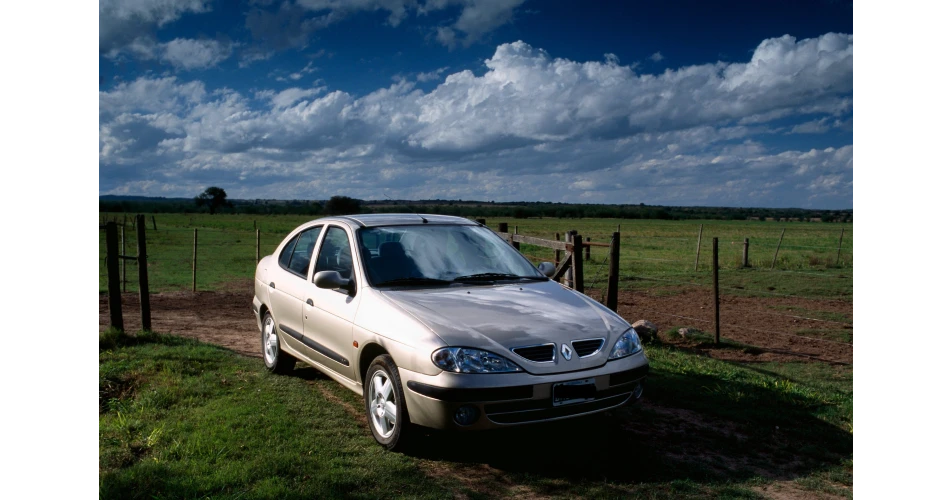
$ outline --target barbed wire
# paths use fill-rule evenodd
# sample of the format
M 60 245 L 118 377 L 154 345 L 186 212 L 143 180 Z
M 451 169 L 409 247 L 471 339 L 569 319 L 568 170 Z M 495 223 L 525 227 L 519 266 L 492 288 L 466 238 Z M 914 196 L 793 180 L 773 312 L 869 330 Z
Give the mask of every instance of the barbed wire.
M 790 337 L 794 337 L 813 341 L 844 345 L 852 347 L 852 343 L 831 340 L 795 334 L 758 329 L 732 324 L 721 324 L 722 328 L 726 327 L 729 328 L 736 328 L 764 333 L 772 334 Z
M 662 282 L 682 285 L 701 286 L 708 286 L 705 284 L 695 283 L 678 281 L 653 278 L 641 276 L 631 275 L 620 276 L 620 279 L 631 281 L 641 280 Z
M 852 276 L 834 276 L 800 271 L 776 269 L 771 270 L 769 269 L 755 269 L 754 272 L 780 273 L 789 274 L 797 274 L 821 278 L 836 279 L 852 279 Z M 720 272 L 727 274 L 737 272 L 746 272 L 742 270 L 720 269 Z
M 825 298 L 811 297 L 799 295 L 787 294 L 756 289 L 738 288 L 728 285 L 720 287 L 723 290 L 728 290 L 733 292 L 756 293 L 791 298 L 797 298 L 809 300 L 838 300 L 835 298 Z M 655 278 L 651 278 L 642 276 L 624 275 L 619 278 L 628 281 L 635 281 L 639 280 L 659 282 L 681 285 L 687 285 L 701 287 L 706 287 L 710 285 L 706 283 L 696 283 Z
M 754 290 L 743 288 L 728 287 L 726 289 L 734 292 L 755 293 L 790 298 L 796 298 L 808 300 L 843 300 L 833 297 L 811 297 L 798 295 L 786 294 L 775 292 L 754 289 Z M 723 286 L 721 289 L 724 290 Z
M 595 285 L 600 281 L 602 273 L 596 273 L 596 278 L 593 282 L 591 286 L 586 288 L 595 289 Z M 606 255 L 601 265 L 595 264 L 599 267 L 607 266 L 607 261 L 610 256 L 610 252 L 605 254 Z M 614 234 L 609 242 L 610 246 L 614 240 Z M 605 273 L 605 277 L 607 277 L 607 273 Z
M 824 322 L 837 324 L 849 326 L 852 326 L 852 323 L 844 322 L 840 321 L 820 319 L 788 314 L 770 312 L 768 311 L 758 310 L 753 312 L 757 314 L 763 314 L 775 316 L 786 317 L 791 317 L 789 318 L 808 320 L 820 322 Z M 722 304 L 721 308 L 723 312 L 725 309 Z
M 658 258 L 638 257 L 629 257 L 625 260 L 649 261 L 668 262 L 684 263 L 687 264 L 690 262 L 678 259 L 662 259 Z
M 852 347 L 852 343 L 836 341 L 801 335 L 752 328 L 730 323 L 721 323 L 721 328 L 729 328 L 741 329 L 784 336 L 800 338 L 813 341 L 824 342 L 845 345 Z M 657 314 L 710 324 L 714 324 L 714 320 L 708 320 L 684 316 L 655 310 L 645 309 L 640 310 L 652 314 Z
M 659 314 L 670 316 L 688 320 L 709 323 L 713 324 L 715 321 L 688 317 L 659 311 L 646 309 L 642 309 L 640 310 L 648 313 Z

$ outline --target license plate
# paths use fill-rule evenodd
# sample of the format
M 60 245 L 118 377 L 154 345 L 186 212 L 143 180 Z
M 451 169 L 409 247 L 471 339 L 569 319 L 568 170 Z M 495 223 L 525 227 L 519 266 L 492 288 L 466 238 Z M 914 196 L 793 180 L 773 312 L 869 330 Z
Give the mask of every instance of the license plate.
M 589 378 L 558 383 L 553 385 L 553 406 L 578 403 L 595 400 L 596 392 L 594 378 Z

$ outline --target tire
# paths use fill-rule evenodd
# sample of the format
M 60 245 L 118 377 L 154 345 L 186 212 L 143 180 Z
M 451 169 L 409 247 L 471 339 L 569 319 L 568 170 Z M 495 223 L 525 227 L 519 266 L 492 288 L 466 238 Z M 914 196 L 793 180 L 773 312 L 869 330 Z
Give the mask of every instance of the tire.
M 265 366 L 268 371 L 278 374 L 288 374 L 293 370 L 297 359 L 285 352 L 281 348 L 280 341 L 277 331 L 277 326 L 270 312 L 266 312 L 263 318 L 261 334 L 262 352 Z
M 409 419 L 406 403 L 398 370 L 392 358 L 385 354 L 377 357 L 369 366 L 364 379 L 364 390 L 365 408 L 369 426 L 374 437 L 378 443 L 388 450 L 395 450 L 404 448 L 410 443 L 414 428 Z

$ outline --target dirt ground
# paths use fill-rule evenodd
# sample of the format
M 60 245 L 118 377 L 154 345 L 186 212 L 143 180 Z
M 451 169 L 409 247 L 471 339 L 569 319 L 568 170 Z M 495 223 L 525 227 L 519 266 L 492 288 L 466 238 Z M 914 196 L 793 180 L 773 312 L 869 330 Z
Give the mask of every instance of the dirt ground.
M 794 336 L 799 329 L 843 329 L 851 334 L 851 325 L 827 321 L 815 321 L 818 314 L 787 312 L 778 308 L 790 307 L 795 311 L 836 313 L 852 320 L 852 304 L 843 301 L 772 297 L 768 298 L 721 296 L 721 337 L 756 348 L 717 347 L 708 342 L 660 337 L 663 342 L 694 350 L 719 359 L 747 362 L 758 361 L 818 361 L 836 364 L 852 364 L 852 345 Z M 168 292 L 151 295 L 152 329 L 157 332 L 189 337 L 222 346 L 244 355 L 260 356 L 260 347 L 252 306 L 253 288 L 249 285 L 234 285 L 222 292 Z M 713 305 L 710 293 L 703 290 L 678 290 L 659 296 L 644 292 L 620 292 L 619 313 L 631 322 L 644 318 L 656 324 L 661 332 L 677 327 L 691 326 L 713 334 Z M 133 332 L 140 330 L 139 302 L 137 294 L 124 294 L 123 300 L 125 330 Z M 100 293 L 99 306 L 99 331 L 105 330 L 109 318 L 107 296 Z

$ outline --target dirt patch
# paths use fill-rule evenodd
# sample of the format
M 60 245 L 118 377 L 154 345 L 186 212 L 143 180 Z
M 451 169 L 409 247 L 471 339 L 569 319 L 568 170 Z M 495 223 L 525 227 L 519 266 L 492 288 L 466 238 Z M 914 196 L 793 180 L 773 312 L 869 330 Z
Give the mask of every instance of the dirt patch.
M 757 348 L 753 349 L 718 347 L 709 344 L 662 337 L 662 341 L 720 359 L 743 362 L 784 361 L 818 361 L 837 364 L 852 364 L 852 345 L 797 336 L 797 331 L 809 328 L 842 328 L 852 331 L 851 326 L 839 321 L 808 319 L 807 313 L 788 313 L 783 310 L 808 311 L 852 319 L 852 304 L 844 301 L 778 297 L 763 298 L 756 297 L 721 296 L 721 337 Z M 221 292 L 167 292 L 150 295 L 153 331 L 184 336 L 219 345 L 248 356 L 260 356 L 260 341 L 252 307 L 253 287 L 234 283 Z M 666 291 L 665 295 L 657 296 L 647 292 L 622 291 L 619 297 L 619 313 L 629 321 L 648 319 L 656 324 L 661 332 L 678 327 L 688 326 L 712 333 L 714 313 L 711 294 L 707 290 L 684 289 Z M 140 330 L 138 294 L 123 294 L 124 323 L 127 331 L 134 332 Z M 109 318 L 107 296 L 99 294 L 100 331 L 105 329 Z
M 809 500 L 820 499 L 824 500 L 839 499 L 850 496 L 852 492 L 848 489 L 844 487 L 839 495 L 803 488 L 794 481 L 777 481 L 767 485 L 753 488 L 754 491 L 759 493 L 772 500 Z
M 662 337 L 662 341 L 698 351 L 715 358 L 740 362 L 787 361 L 819 361 L 837 364 L 852 364 L 853 349 L 851 344 L 807 337 L 796 333 L 805 329 L 841 329 L 852 333 L 852 304 L 846 301 L 787 297 L 744 297 L 727 295 L 720 297 L 721 338 L 757 348 L 753 349 L 719 348 L 709 344 Z M 676 327 L 692 327 L 714 334 L 714 307 L 712 293 L 706 290 L 694 289 L 673 289 L 660 296 L 645 292 L 624 291 L 619 294 L 619 313 L 629 321 L 648 319 L 657 325 L 662 333 Z M 848 318 L 848 322 L 823 319 L 816 316 Z
M 168 292 L 149 295 L 152 314 L 152 331 L 192 338 L 219 345 L 246 356 L 259 356 L 261 351 L 257 325 L 252 307 L 253 288 L 249 286 L 243 291 L 230 290 L 222 292 Z M 128 293 L 122 299 L 125 331 L 134 332 L 141 330 L 138 294 Z M 99 303 L 99 330 L 104 331 L 109 319 L 107 294 L 100 294 Z

